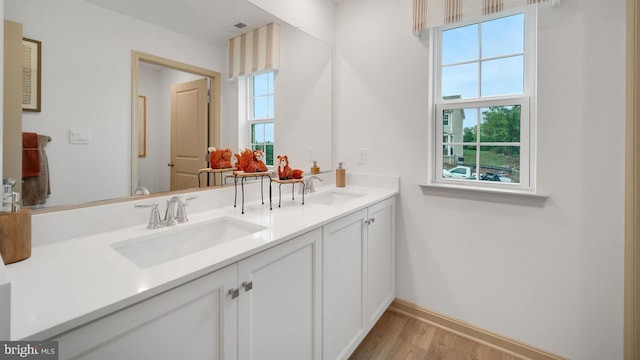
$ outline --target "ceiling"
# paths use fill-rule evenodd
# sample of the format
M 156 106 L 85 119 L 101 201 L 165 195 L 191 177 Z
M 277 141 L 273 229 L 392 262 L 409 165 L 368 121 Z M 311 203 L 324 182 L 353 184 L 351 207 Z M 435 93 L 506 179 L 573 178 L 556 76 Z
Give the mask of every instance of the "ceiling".
M 212 43 L 225 44 L 228 39 L 271 22 L 280 22 L 278 18 L 266 12 L 248 1 L 242 0 L 182 0 L 178 1 L 172 0 L 85 0 L 91 3 L 140 20 L 157 25 L 170 30 Z M 237 29 L 234 25 L 240 22 L 248 25 L 243 29 Z

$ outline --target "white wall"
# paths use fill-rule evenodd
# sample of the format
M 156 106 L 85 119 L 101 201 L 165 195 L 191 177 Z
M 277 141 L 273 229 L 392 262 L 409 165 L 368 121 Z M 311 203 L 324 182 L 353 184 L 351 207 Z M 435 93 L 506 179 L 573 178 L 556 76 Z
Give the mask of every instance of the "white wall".
M 248 0 L 252 3 L 285 21 L 293 26 L 306 32 L 329 45 L 334 45 L 335 37 L 335 30 L 334 26 L 335 20 L 335 6 L 333 0 L 298 0 L 294 1 L 286 0 Z
M 332 100 L 332 60 L 333 53 L 331 47 L 306 33 L 283 22 L 280 27 L 280 67 L 276 74 L 275 87 L 275 99 L 274 156 L 287 155 L 292 168 L 310 172 L 311 161 L 315 160 L 322 170 L 330 170 L 332 166 Z M 246 102 L 241 101 L 234 105 L 240 120 L 238 126 L 238 145 L 242 148 L 248 147 L 250 129 L 246 121 Z M 228 93 L 246 94 L 246 77 L 230 82 L 235 87 Z
M 164 178 L 169 176 L 168 172 L 165 176 L 158 176 L 161 168 L 164 169 L 169 159 L 168 150 L 170 147 L 168 142 L 167 135 L 163 129 L 167 127 L 164 123 L 161 104 L 163 100 L 161 84 L 161 75 L 159 70 L 155 68 L 145 67 L 142 63 L 139 67 L 138 80 L 138 94 L 146 97 L 146 156 L 138 159 L 139 172 L 138 170 L 139 179 L 137 186 L 143 186 L 152 192 L 168 191 L 163 188 Z
M 288 155 L 291 168 L 300 169 L 310 174 L 311 161 L 315 160 L 321 169 L 328 170 L 332 168 L 332 154 L 331 149 L 332 123 L 332 51 L 330 47 L 307 34 L 284 23 L 281 28 L 280 69 L 276 75 L 275 88 L 275 155 Z
M 427 96 L 428 50 L 411 33 L 412 0 L 350 0 L 337 3 L 336 103 L 335 136 L 337 159 L 348 162 L 347 171 L 397 173 L 401 178 L 401 194 L 398 208 L 397 259 L 397 296 L 427 308 L 564 356 L 577 359 L 622 359 L 623 327 L 623 204 L 625 64 L 625 0 L 563 0 L 560 7 L 541 10 L 539 18 L 538 129 L 538 188 L 551 196 L 544 203 L 477 196 L 471 198 L 457 194 L 439 195 L 423 191 L 418 185 L 426 174 Z M 360 146 L 369 150 L 367 165 L 356 165 Z
M 131 52 L 137 50 L 201 67 L 224 72 L 225 49 L 106 10 L 81 0 L 21 0 L 5 2 L 5 18 L 24 24 L 24 36 L 42 41 L 42 113 L 23 113 L 23 127 L 25 131 L 33 131 L 52 136 L 53 140 L 46 148 L 49 160 L 52 192 L 47 205 L 66 204 L 128 195 L 130 191 L 130 174 Z M 89 129 L 92 139 L 89 145 L 72 145 L 67 142 L 69 128 Z

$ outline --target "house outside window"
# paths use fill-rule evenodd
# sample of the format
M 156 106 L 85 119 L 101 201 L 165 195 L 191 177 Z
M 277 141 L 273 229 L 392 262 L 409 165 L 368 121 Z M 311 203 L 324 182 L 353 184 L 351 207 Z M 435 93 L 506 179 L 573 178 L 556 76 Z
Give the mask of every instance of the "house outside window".
M 432 163 L 432 182 L 450 185 L 470 186 L 530 191 L 534 189 L 535 135 L 534 127 L 535 75 L 535 11 L 523 10 L 516 12 L 507 12 L 482 18 L 475 21 L 437 28 L 432 33 L 435 44 L 433 94 L 435 139 Z
M 452 165 L 456 165 L 464 161 L 463 147 L 460 145 L 452 145 L 463 141 L 463 131 L 462 126 L 464 119 L 464 111 L 457 109 L 455 110 L 448 110 L 443 112 L 443 159 L 446 164 Z M 446 97 L 448 100 L 461 98 L 457 95 L 455 96 L 450 96 Z
M 274 100 L 274 72 L 270 71 L 262 73 L 250 75 L 248 83 L 250 97 L 248 114 L 249 132 L 250 146 L 252 150 L 262 150 L 265 155 L 265 164 L 268 166 L 274 166 L 274 121 L 275 117 Z

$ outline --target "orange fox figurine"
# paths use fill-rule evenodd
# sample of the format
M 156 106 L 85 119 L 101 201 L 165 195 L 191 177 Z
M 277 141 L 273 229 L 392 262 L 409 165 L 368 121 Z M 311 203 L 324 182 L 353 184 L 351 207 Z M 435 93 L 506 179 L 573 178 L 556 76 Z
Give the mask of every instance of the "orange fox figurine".
M 232 167 L 231 162 L 232 153 L 230 149 L 217 149 L 214 147 L 209 147 L 209 164 L 210 168 L 215 169 L 226 169 Z
M 249 149 L 244 149 L 239 155 L 239 159 L 237 167 L 241 170 L 248 173 L 263 172 L 268 170 L 263 160 L 264 156 L 261 150 L 252 151 Z
M 252 161 L 253 157 L 253 153 L 248 149 L 244 149 L 239 155 L 239 159 L 238 166 L 239 169 L 245 172 L 252 172 L 254 171 L 250 171 L 250 165 Z
M 232 168 L 231 160 L 233 155 L 230 149 L 226 148 L 227 149 L 221 150 L 221 158 L 219 164 L 219 168 L 221 169 L 225 169 Z
M 237 171 L 241 170 L 239 163 L 240 163 L 240 155 L 238 154 L 233 154 L 230 161 L 231 165 L 232 168 Z
M 263 172 L 269 170 L 264 162 L 264 154 L 262 150 L 258 149 L 253 152 L 253 158 L 257 172 Z
M 278 164 L 278 176 L 280 180 L 299 179 L 303 178 L 304 174 L 302 170 L 297 169 L 293 170 L 289 165 L 288 155 L 279 156 L 281 155 L 277 156 Z
M 216 165 L 219 161 L 217 150 L 215 147 L 210 147 L 208 148 L 209 156 L 209 167 L 213 169 L 217 168 L 215 167 Z

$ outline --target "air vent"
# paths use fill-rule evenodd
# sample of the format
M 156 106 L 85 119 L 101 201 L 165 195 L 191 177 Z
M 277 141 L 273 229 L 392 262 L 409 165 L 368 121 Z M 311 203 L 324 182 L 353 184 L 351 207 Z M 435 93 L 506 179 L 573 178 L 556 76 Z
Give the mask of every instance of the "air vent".
M 242 29 L 246 27 L 247 25 L 244 23 L 240 22 L 236 24 L 233 26 L 239 29 Z

